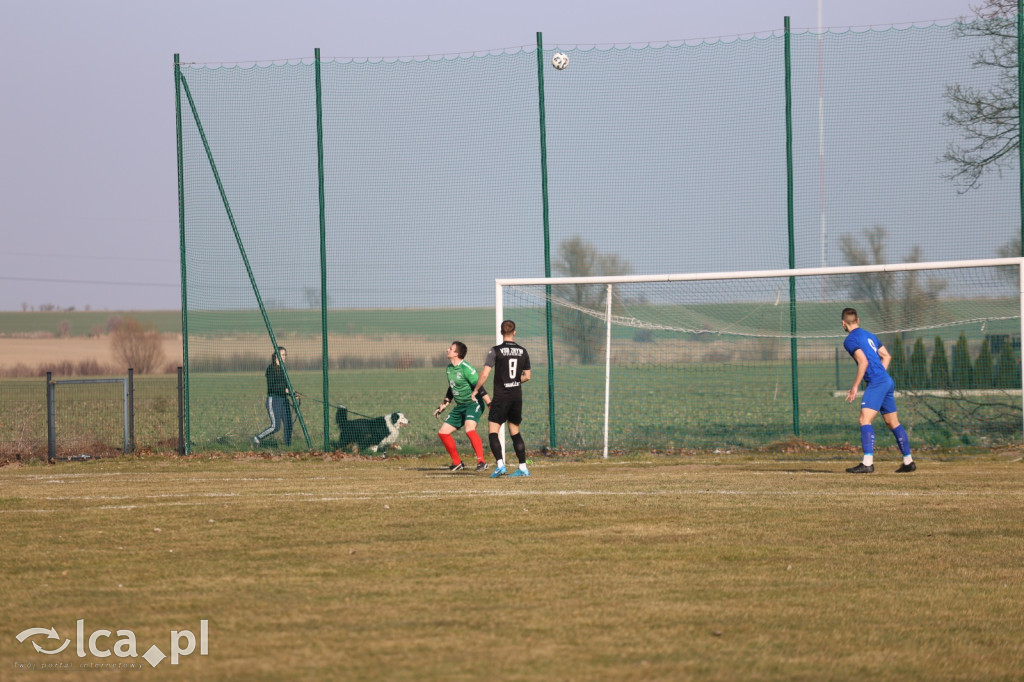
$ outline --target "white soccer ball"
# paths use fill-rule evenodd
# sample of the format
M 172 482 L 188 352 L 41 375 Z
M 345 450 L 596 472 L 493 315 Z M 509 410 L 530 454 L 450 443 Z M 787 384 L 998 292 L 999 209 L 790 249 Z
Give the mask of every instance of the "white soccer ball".
M 557 70 L 563 70 L 567 67 L 569 63 L 569 59 L 567 55 L 560 52 L 556 52 L 552 58 L 552 66 Z

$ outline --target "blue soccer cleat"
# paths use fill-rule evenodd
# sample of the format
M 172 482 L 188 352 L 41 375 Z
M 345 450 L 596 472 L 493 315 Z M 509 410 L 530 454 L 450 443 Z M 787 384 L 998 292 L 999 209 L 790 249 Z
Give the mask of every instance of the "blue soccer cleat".
M 506 475 L 507 471 L 505 467 L 501 465 L 501 467 L 495 469 L 490 476 L 490 478 L 497 478 Z
M 512 473 L 508 475 L 511 477 L 529 477 L 530 475 L 529 471 L 525 469 L 517 469 Z

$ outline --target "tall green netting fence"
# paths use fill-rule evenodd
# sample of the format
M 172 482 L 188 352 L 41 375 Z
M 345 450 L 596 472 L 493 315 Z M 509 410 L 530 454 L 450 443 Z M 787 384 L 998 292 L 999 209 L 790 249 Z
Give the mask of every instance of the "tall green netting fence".
M 942 157 L 964 132 L 946 121 L 948 87 L 959 84 L 985 90 L 997 84 L 998 74 L 973 66 L 987 42 L 953 24 L 866 31 L 780 33 L 746 39 L 607 47 L 559 47 L 571 60 L 564 72 L 551 68 L 552 47 L 527 46 L 493 53 L 400 60 L 322 60 L 246 65 L 176 64 L 179 113 L 183 303 L 187 372 L 188 434 L 191 451 L 246 448 L 267 425 L 264 373 L 277 343 L 287 348 L 288 381 L 303 396 L 290 449 L 331 449 L 336 404 L 367 417 L 402 411 L 410 420 L 399 441 L 408 453 L 438 450 L 433 409 L 445 393 L 444 350 L 455 338 L 469 345 L 469 363 L 479 366 L 494 339 L 495 278 L 730 271 L 992 258 L 1021 236 L 1019 173 L 1015 166 L 985 176 L 980 186 L 965 192 Z M 593 436 L 569 425 L 575 407 L 558 395 L 575 393 L 592 360 L 576 354 L 546 315 L 541 320 L 536 377 L 526 392 L 536 424 L 529 446 L 590 447 Z M 804 366 L 803 346 L 790 358 L 802 306 L 840 305 L 826 281 L 796 291 L 794 327 L 780 332 L 785 376 Z M 734 417 L 747 445 L 793 437 L 794 415 L 781 411 L 769 425 Z M 817 422 L 821 397 L 808 393 L 798 406 L 801 438 L 832 443 L 839 437 Z M 817 347 L 806 359 L 807 372 L 782 393 L 836 371 Z M 616 447 L 658 447 L 645 436 L 624 432 Z M 684 427 L 672 443 L 703 442 L 700 425 Z M 663 411 L 656 389 L 638 409 Z M 260 446 L 284 449 L 280 431 Z M 1010 333 L 1007 344 L 1019 358 L 1019 338 Z M 668 361 L 650 360 L 654 374 Z M 984 334 L 971 340 L 974 355 Z M 678 357 L 667 364 L 702 361 Z

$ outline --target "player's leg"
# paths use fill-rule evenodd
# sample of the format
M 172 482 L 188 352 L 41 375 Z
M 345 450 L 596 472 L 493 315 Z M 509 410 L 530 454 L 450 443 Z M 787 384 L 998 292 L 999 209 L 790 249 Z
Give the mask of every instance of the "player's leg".
M 916 465 L 911 454 L 908 434 L 900 423 L 895 408 L 895 402 L 894 400 L 889 404 L 883 405 L 882 412 L 883 419 L 895 438 L 902 458 L 902 465 L 895 471 L 898 473 L 908 473 L 916 470 Z M 891 407 L 891 411 L 886 410 Z
M 875 440 L 875 435 L 872 422 L 878 412 L 877 408 L 868 407 L 870 386 L 865 392 L 859 419 L 861 443 L 863 455 L 861 464 L 847 469 L 848 473 L 870 473 L 874 472 L 873 461 L 873 456 Z
M 508 429 L 519 464 L 518 469 L 512 476 L 530 476 L 526 461 L 526 448 L 520 431 L 520 427 L 522 419 L 522 400 L 517 400 L 510 408 L 508 418 Z
M 473 449 L 477 461 L 476 470 L 481 471 L 486 470 L 487 464 L 484 457 L 482 441 L 476 429 L 477 424 L 486 405 L 481 398 L 465 407 L 465 430 Z
M 463 417 L 458 405 L 449 414 L 445 421 L 440 428 L 438 432 L 439 437 L 445 448 L 452 460 L 452 464 L 449 468 L 452 472 L 465 468 L 459 457 L 454 439 L 452 434 L 462 426 Z
M 470 442 L 477 460 L 476 470 L 480 471 L 486 469 L 487 465 L 484 457 L 482 441 L 476 429 L 477 422 L 472 420 L 467 419 L 465 423 L 466 434 Z
M 494 472 L 490 477 L 495 478 L 505 474 L 504 454 L 501 436 L 501 428 L 506 418 L 507 406 L 503 401 L 492 400 L 489 410 L 488 417 L 488 424 L 489 446 L 496 463 Z

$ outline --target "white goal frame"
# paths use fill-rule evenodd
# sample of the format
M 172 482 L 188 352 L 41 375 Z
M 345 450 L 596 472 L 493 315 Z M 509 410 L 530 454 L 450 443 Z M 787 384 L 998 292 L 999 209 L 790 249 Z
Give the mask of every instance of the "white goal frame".
M 606 325 L 605 382 L 603 428 L 603 457 L 607 458 L 609 450 L 608 438 L 610 394 L 612 302 L 612 289 L 615 284 L 654 282 L 727 280 L 840 275 L 885 272 L 898 272 L 1017 266 L 1020 272 L 1018 296 L 1021 322 L 1020 333 L 1024 341 L 1024 257 L 1005 258 L 854 266 L 797 269 L 666 274 L 660 275 L 639 275 L 495 279 L 495 315 L 498 344 L 502 342 L 500 323 L 505 319 L 503 294 L 506 287 L 543 285 L 603 284 L 607 287 L 605 319 Z M 1024 362 L 1022 362 L 1021 379 L 1024 387 Z M 504 445 L 504 425 L 501 431 L 503 449 Z M 1022 415 L 1022 428 L 1024 428 L 1024 415 Z

